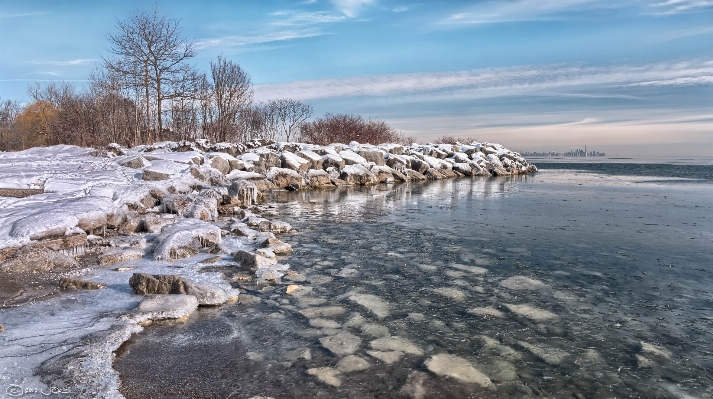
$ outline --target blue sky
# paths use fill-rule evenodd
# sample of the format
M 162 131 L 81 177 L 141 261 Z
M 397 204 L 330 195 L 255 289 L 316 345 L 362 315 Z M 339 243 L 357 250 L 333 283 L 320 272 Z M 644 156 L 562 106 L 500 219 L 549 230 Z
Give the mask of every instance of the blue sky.
M 371 0 L 241 1 L 192 2 L 176 0 L 155 2 L 164 14 L 180 20 L 186 37 L 195 41 L 198 51 L 193 63 L 200 69 L 207 69 L 208 62 L 221 53 L 240 64 L 252 76 L 257 100 L 288 96 L 312 103 L 317 116 L 326 113 L 353 113 L 386 120 L 395 127 L 424 141 L 447 133 L 501 143 L 516 150 L 567 150 L 586 145 L 591 149 L 622 155 L 713 155 L 713 0 L 579 0 L 403 1 Z M 132 10 L 152 8 L 154 2 L 128 1 L 68 1 L 0 0 L 0 98 L 27 101 L 26 86 L 36 81 L 65 80 L 80 84 L 108 53 L 106 34 L 113 32 L 116 19 L 125 19 Z

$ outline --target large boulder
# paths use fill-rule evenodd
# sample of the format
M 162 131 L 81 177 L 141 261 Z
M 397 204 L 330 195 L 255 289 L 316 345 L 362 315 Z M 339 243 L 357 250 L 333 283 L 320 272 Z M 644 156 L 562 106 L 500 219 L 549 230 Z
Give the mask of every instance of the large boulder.
M 366 164 L 368 163 L 367 160 L 358 154 L 350 150 L 344 150 L 339 153 L 339 155 L 344 161 L 347 166 L 351 165 Z
M 213 168 L 219 171 L 224 175 L 229 173 L 230 171 L 230 164 L 228 160 L 221 156 L 215 156 L 210 159 L 209 165 Z
M 313 188 L 330 187 L 335 187 L 331 182 L 330 175 L 322 169 L 317 170 L 313 169 L 307 172 L 305 179 L 308 185 Z
M 387 166 L 381 166 L 373 165 L 370 170 L 374 175 L 379 183 L 394 183 L 395 180 L 391 169 Z
M 311 161 L 309 161 L 296 155 L 291 152 L 285 151 L 281 153 L 281 167 L 289 169 L 303 173 L 310 169 L 311 165 Z
M 154 250 L 154 260 L 172 260 L 194 256 L 202 249 L 215 247 L 221 243 L 221 232 L 220 228 L 210 223 L 195 219 L 184 219 L 176 223 L 163 228 L 157 240 L 158 244 Z
M 420 174 L 424 174 L 427 170 L 431 168 L 431 167 L 428 163 L 421 159 L 417 157 L 413 157 L 412 159 L 411 157 L 411 163 L 410 168 Z
M 343 168 L 340 178 L 349 184 L 356 185 L 374 185 L 379 183 L 375 175 L 368 169 L 364 166 L 360 164 L 354 164 L 352 165 L 348 165 Z
M 338 170 L 342 170 L 346 164 L 344 159 L 339 155 L 335 153 L 326 153 L 322 158 L 322 164 L 324 169 L 326 170 L 331 167 Z
M 299 189 L 304 186 L 304 178 L 295 171 L 290 169 L 282 168 L 270 168 L 267 173 L 267 178 L 271 181 L 279 188 L 284 188 Z
M 453 171 L 455 171 L 461 173 L 466 176 L 471 176 L 473 175 L 473 171 L 471 167 L 468 163 L 456 163 L 452 165 Z
M 156 181 L 167 180 L 172 177 L 188 170 L 189 166 L 186 164 L 165 160 L 158 160 L 152 163 L 152 165 L 143 169 L 143 180 L 150 181 Z
M 140 169 L 152 165 L 146 159 L 141 156 L 132 156 L 119 161 L 117 163 L 122 166 L 134 169 Z
M 0 264 L 0 271 L 12 273 L 33 273 L 56 272 L 63 272 L 80 268 L 80 264 L 74 259 L 61 253 L 50 250 L 46 248 L 25 246 L 21 249 L 11 258 Z
M 323 162 L 322 157 L 318 154 L 312 151 L 308 150 L 298 151 L 297 156 L 298 156 L 311 162 L 310 168 L 312 169 L 321 170 L 323 167 Z
M 385 159 L 384 154 L 380 151 L 371 151 L 363 150 L 359 151 L 359 155 L 364 158 L 367 162 L 371 162 L 378 166 L 385 166 Z
M 139 295 L 156 294 L 188 294 L 190 285 L 189 281 L 182 277 L 177 275 L 154 275 L 143 273 L 134 273 L 129 280 L 129 284 L 133 290 L 134 293 Z

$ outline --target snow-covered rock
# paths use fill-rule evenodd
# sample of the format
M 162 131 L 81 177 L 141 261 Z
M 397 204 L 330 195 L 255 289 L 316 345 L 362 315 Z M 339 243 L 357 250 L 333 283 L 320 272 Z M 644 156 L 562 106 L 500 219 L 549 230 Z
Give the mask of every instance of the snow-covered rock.
M 173 260 L 192 256 L 198 253 L 201 249 L 213 247 L 221 243 L 221 232 L 220 228 L 210 223 L 195 219 L 184 219 L 172 225 L 166 226 L 162 229 L 161 233 L 157 239 L 158 244 L 154 250 L 154 259 L 171 261 Z

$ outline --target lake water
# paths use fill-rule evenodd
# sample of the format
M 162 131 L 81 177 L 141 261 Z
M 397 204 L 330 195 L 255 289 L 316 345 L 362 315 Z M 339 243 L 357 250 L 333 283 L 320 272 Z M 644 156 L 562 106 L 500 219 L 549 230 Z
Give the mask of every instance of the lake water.
M 713 258 L 713 166 L 666 165 L 646 168 L 623 164 L 541 164 L 538 174 L 510 178 L 462 179 L 400 185 L 274 194 L 281 220 L 291 223 L 299 232 L 283 237 L 296 251 L 283 259 L 299 274 L 281 284 L 261 285 L 248 281 L 234 282 L 244 292 L 238 304 L 197 311 L 186 323 L 151 326 L 122 347 L 115 362 L 126 398 L 249 398 L 253 397 L 368 398 L 713 398 Z

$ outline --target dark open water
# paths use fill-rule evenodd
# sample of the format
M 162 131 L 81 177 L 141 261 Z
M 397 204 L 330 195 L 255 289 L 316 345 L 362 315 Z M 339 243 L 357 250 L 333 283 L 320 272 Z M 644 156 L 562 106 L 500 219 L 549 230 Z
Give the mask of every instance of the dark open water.
M 281 219 L 293 224 L 299 233 L 284 237 L 296 250 L 284 260 L 301 275 L 277 285 L 235 282 L 245 293 L 238 304 L 199 311 L 186 323 L 150 327 L 122 348 L 114 364 L 122 378 L 122 393 L 128 398 L 249 398 L 259 395 L 276 398 L 542 398 L 713 398 L 713 184 L 710 180 L 713 167 L 659 166 L 645 170 L 641 165 L 565 165 L 565 171 L 543 163 L 539 174 L 512 178 L 464 179 L 376 187 L 275 194 Z M 350 353 L 363 359 L 363 370 L 347 371 L 345 357 Z M 428 359 L 449 354 L 445 367 L 436 369 Z M 329 336 L 336 336 L 338 355 L 325 348 Z M 473 382 L 473 368 L 489 379 L 491 384 Z M 289 283 L 302 287 L 295 296 L 285 293 Z M 694 184 L 680 179 L 699 178 Z

